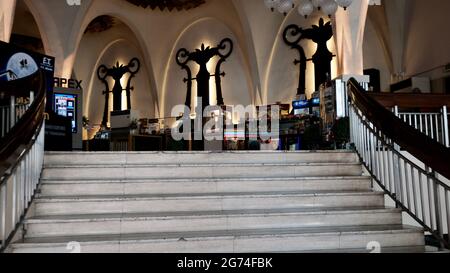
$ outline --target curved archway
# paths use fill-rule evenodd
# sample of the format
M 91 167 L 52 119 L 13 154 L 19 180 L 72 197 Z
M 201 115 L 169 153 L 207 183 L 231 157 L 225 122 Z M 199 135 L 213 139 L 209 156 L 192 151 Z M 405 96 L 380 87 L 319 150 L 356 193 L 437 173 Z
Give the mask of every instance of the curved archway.
M 245 11 L 246 9 L 242 6 L 244 2 L 240 1 L 232 0 L 231 2 L 233 6 L 235 12 L 238 16 L 239 21 L 245 43 L 247 48 L 246 49 L 248 57 L 248 64 L 252 78 L 255 95 L 254 104 L 258 105 L 263 103 L 263 88 L 261 75 L 263 74 L 263 71 L 260 71 L 260 67 L 258 65 L 258 59 L 256 49 L 256 42 L 253 35 L 252 28 L 250 24 L 248 16 Z
M 90 28 L 83 36 L 79 46 L 76 62 L 74 63 L 73 70 L 78 80 L 83 80 L 85 89 L 84 103 L 84 115 L 88 117 L 95 125 L 101 121 L 104 107 L 104 97 L 101 91 L 105 89 L 103 85 L 97 78 L 96 72 L 99 65 L 104 64 L 109 67 L 114 65 L 118 62 L 125 65 L 134 57 L 144 60 L 144 54 L 134 34 L 127 25 L 117 18 L 106 16 L 115 22 L 110 27 L 114 29 L 101 29 L 97 33 L 95 29 Z M 137 74 L 132 83 L 135 88 L 131 96 L 132 102 L 132 108 L 141 112 L 143 117 L 154 118 L 157 112 L 156 108 L 157 104 L 151 84 L 148 76 L 149 69 L 146 63 L 142 61 L 141 71 Z M 97 113 L 98 107 L 102 110 Z M 127 77 L 124 77 L 125 82 Z
M 391 46 L 390 44 L 389 29 L 386 18 L 385 19 L 384 7 L 374 8 L 376 7 L 370 7 L 368 11 L 368 16 L 365 27 L 365 31 L 363 45 L 363 59 L 364 69 L 375 69 L 379 71 L 380 75 L 380 84 L 375 84 L 377 89 L 380 88 L 380 91 L 388 91 L 391 80 L 391 75 L 394 69 Z M 377 79 L 370 79 L 373 81 Z
M 29 5 L 28 1 L 22 0 L 17 0 L 15 7 L 14 18 L 11 30 L 10 43 L 26 48 L 32 51 L 38 52 L 44 54 L 49 52 L 49 44 L 45 29 L 38 15 L 35 11 L 34 6 Z
M 144 63 L 148 69 L 148 80 L 154 101 L 155 105 L 155 115 L 159 116 L 160 105 L 154 73 L 150 55 L 146 49 L 147 45 L 134 21 L 125 15 L 120 5 L 113 5 L 100 1 L 91 1 L 87 7 L 77 17 L 71 35 L 68 40 L 68 52 L 72 52 L 70 56 L 64 61 L 64 75 L 71 75 L 75 62 L 76 56 L 78 56 L 81 41 L 84 35 L 84 31 L 79 31 L 80 29 L 85 30 L 94 19 L 100 16 L 110 16 L 118 20 L 128 27 L 130 31 L 133 35 L 137 42 L 137 46 L 142 54 Z
M 270 104 L 280 102 L 291 104 L 297 93 L 299 77 L 299 68 L 293 64 L 294 60 L 299 58 L 298 53 L 283 42 L 283 33 L 286 27 L 291 24 L 297 25 L 305 29 L 318 24 L 320 18 L 326 19 L 326 15 L 318 12 L 314 13 L 306 19 L 298 14 L 297 10 L 292 10 L 284 19 L 280 25 L 272 46 L 268 65 L 266 71 L 264 86 L 264 102 Z M 315 81 L 314 64 L 308 61 L 306 73 L 306 93 L 309 94 L 315 92 Z M 304 40 L 300 42 L 305 51 L 307 58 L 311 58 L 316 51 L 317 44 L 310 40 Z M 332 64 L 331 77 L 337 77 L 337 61 L 334 57 Z M 336 55 L 336 47 L 333 39 L 330 39 L 327 44 L 330 51 Z
M 62 45 L 62 41 L 59 35 L 59 32 L 53 17 L 49 12 L 46 6 L 44 1 L 20 0 L 16 0 L 16 9 L 21 5 L 26 7 L 29 12 L 33 18 L 36 24 L 36 29 L 38 29 L 40 38 L 41 38 L 44 50 L 42 51 L 46 54 L 52 56 L 56 58 L 55 71 L 55 75 L 60 75 L 62 70 L 62 66 L 58 64 L 58 61 L 64 59 L 63 49 Z M 21 20 L 20 16 L 15 16 L 15 20 Z

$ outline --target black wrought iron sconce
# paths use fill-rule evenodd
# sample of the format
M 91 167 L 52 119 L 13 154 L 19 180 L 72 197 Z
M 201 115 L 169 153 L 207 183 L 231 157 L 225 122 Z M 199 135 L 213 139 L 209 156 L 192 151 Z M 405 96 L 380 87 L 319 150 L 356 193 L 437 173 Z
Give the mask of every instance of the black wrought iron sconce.
M 283 33 L 283 39 L 285 43 L 293 49 L 295 49 L 299 52 L 300 60 L 295 59 L 294 64 L 296 65 L 300 65 L 300 69 L 299 84 L 297 94 L 300 95 L 305 94 L 306 88 L 306 69 L 307 61 L 311 61 L 314 63 L 315 71 L 315 87 L 317 91 L 322 83 L 326 82 L 331 74 L 331 63 L 334 56 L 329 50 L 327 46 L 327 41 L 333 37 L 333 31 L 331 22 L 324 23 L 324 19 L 320 18 L 318 27 L 314 25 L 309 29 L 304 29 L 294 24 L 287 26 Z M 307 59 L 305 52 L 300 42 L 305 39 L 311 40 L 317 44 L 317 50 L 311 59 Z
M 105 89 L 102 94 L 105 95 L 105 101 L 104 112 L 102 121 L 102 125 L 106 127 L 108 122 L 109 107 L 109 103 L 110 93 L 114 94 L 113 95 L 113 111 L 122 111 L 122 92 L 126 90 L 127 104 L 127 109 L 131 111 L 131 91 L 135 89 L 131 85 L 131 81 L 139 71 L 141 66 L 140 62 L 138 58 L 133 58 L 127 66 L 121 65 L 117 61 L 116 66 L 108 69 L 105 65 L 101 65 L 96 72 L 99 79 L 105 85 Z M 126 88 L 124 90 L 121 83 L 122 77 L 129 72 L 130 75 L 128 79 Z M 112 90 L 110 90 L 107 78 L 111 76 L 114 80 L 114 86 Z
M 306 74 L 307 60 L 305 52 L 303 48 L 300 44 L 300 41 L 307 38 L 302 34 L 303 29 L 295 25 L 289 25 L 284 31 L 283 35 L 283 39 L 285 43 L 293 49 L 297 50 L 301 59 L 294 59 L 294 65 L 300 65 L 299 82 L 297 91 L 297 95 L 301 95 L 306 93 Z M 291 41 L 288 36 L 297 37 L 295 40 Z
M 193 52 L 189 52 L 187 49 L 183 48 L 178 51 L 176 57 L 176 61 L 179 66 L 186 71 L 188 77 L 183 79 L 187 86 L 187 93 L 185 105 L 189 107 L 191 106 L 192 92 L 192 81 L 197 80 L 197 96 L 202 98 L 202 109 L 205 109 L 210 104 L 210 87 L 209 82 L 211 77 L 214 76 L 215 78 L 217 97 L 217 105 L 224 105 L 224 101 L 221 84 L 221 77 L 225 77 L 225 72 L 221 72 L 221 66 L 233 52 L 233 41 L 229 38 L 227 38 L 222 40 L 218 46 L 213 48 L 207 47 L 203 44 L 202 44 L 200 49 L 197 49 Z M 207 68 L 207 64 L 215 55 L 220 57 L 215 69 L 215 74 L 210 74 Z M 195 78 L 193 78 L 191 70 L 188 64 L 191 61 L 197 63 L 200 67 L 199 71 Z

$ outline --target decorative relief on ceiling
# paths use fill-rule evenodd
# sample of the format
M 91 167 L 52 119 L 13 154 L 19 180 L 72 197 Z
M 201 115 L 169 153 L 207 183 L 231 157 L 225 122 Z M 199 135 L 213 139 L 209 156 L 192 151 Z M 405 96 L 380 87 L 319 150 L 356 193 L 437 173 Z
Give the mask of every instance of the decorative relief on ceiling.
M 145 8 L 150 8 L 154 10 L 158 8 L 162 11 L 166 9 L 170 11 L 172 11 L 175 9 L 179 11 L 184 10 L 182 9 L 187 10 L 198 7 L 206 2 L 206 0 L 125 0 L 137 6 L 139 6 Z
M 104 15 L 105 16 L 100 16 L 96 18 L 90 23 L 86 29 L 85 33 L 97 33 L 105 31 L 111 29 L 116 23 L 114 18 L 110 16 Z

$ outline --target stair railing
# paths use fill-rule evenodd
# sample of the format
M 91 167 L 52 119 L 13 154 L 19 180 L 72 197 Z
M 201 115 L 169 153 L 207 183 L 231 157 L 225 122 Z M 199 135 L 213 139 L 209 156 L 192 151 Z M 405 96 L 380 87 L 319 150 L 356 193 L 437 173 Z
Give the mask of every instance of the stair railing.
M 426 136 L 404 122 L 393 113 L 385 108 L 374 99 L 367 95 L 355 79 L 351 79 L 348 84 L 350 127 L 351 140 L 362 162 L 375 180 L 381 187 L 396 203 L 397 207 L 401 208 L 420 224 L 438 240 L 441 248 L 450 248 L 450 241 L 448 236 L 450 225 L 450 201 L 449 197 L 450 187 L 439 179 L 439 175 L 448 179 L 450 178 L 450 149 Z M 421 162 L 409 158 L 406 154 L 407 152 Z
M 37 189 L 42 169 L 44 158 L 44 118 L 46 93 L 44 75 L 40 70 L 35 74 L 26 78 L 10 82 L 0 83 L 0 98 L 11 100 L 11 107 L 15 108 L 10 113 L 10 122 L 8 125 L 14 124 L 14 126 L 4 126 L 9 129 L 6 134 L 0 140 L 0 252 L 4 250 L 8 244 L 14 237 L 29 208 Z M 27 105 L 18 107 L 12 103 L 19 97 L 26 98 L 32 103 Z M 14 100 L 9 98 L 14 97 Z M 32 97 L 36 94 L 35 98 Z
M 394 108 L 394 113 L 402 120 L 406 123 L 413 127 L 434 140 L 446 146 L 446 147 L 450 147 L 449 124 L 449 116 L 447 106 L 443 106 L 440 112 L 417 113 L 415 112 L 400 112 L 397 105 Z

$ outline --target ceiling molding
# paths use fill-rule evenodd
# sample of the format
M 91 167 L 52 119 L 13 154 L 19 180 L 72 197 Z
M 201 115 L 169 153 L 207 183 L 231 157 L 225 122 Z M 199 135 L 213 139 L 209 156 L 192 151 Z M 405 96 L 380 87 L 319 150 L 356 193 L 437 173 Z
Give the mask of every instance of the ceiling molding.
M 125 0 L 128 2 L 137 6 L 144 8 L 149 8 L 153 10 L 158 9 L 162 11 L 166 10 L 171 11 L 175 10 L 179 11 L 183 10 L 187 10 L 195 8 L 205 3 L 207 1 L 205 0 Z
M 106 31 L 110 29 L 116 25 L 116 23 L 115 18 L 112 17 L 107 15 L 103 15 L 96 18 L 89 24 L 85 31 L 85 33 L 97 33 Z

